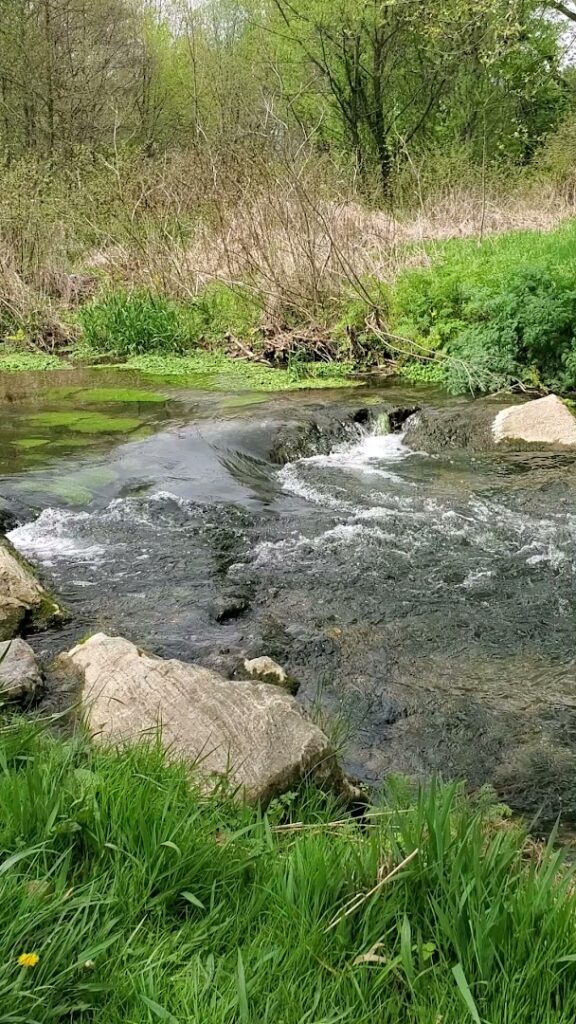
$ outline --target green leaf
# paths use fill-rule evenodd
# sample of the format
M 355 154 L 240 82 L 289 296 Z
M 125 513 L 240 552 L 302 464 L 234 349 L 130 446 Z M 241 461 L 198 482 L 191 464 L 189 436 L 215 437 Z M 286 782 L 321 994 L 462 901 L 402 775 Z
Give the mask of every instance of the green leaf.
M 181 851 L 179 847 L 175 843 L 171 841 L 165 841 L 160 844 L 161 847 L 165 847 L 173 850 L 181 856 Z
M 146 996 L 142 995 L 141 997 L 144 1002 L 159 1020 L 167 1022 L 170 1024 L 179 1024 L 179 1022 L 172 1014 L 159 1004 Z
M 200 909 L 205 910 L 205 905 L 192 893 L 188 891 L 183 891 L 181 894 L 183 898 L 196 907 Z
M 452 970 L 456 982 L 461 995 L 475 1024 L 481 1024 L 481 1020 L 473 997 L 467 982 L 461 963 L 458 963 Z
M 239 1015 L 242 1022 L 249 1021 L 249 1009 L 244 966 L 241 952 L 238 948 L 237 963 L 237 981 L 238 995 Z
M 0 864 L 0 876 L 4 874 L 21 861 L 39 852 L 43 848 L 39 845 L 38 847 L 34 847 L 15 853 L 9 857 Z

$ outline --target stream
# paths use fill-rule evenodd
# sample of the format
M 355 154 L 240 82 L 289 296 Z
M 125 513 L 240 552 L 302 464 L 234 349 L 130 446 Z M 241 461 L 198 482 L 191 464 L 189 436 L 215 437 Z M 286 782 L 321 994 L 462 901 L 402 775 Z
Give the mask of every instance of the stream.
M 0 509 L 18 518 L 9 535 L 72 615 L 63 629 L 29 638 L 45 661 L 87 634 L 98 630 L 125 636 L 159 655 L 199 661 L 228 674 L 243 656 L 271 655 L 302 682 L 299 698 L 336 736 L 348 771 L 375 785 L 390 773 L 465 779 L 473 786 L 491 785 L 511 807 L 550 823 L 557 815 L 576 823 L 576 670 L 575 666 L 576 454 L 552 452 L 412 452 L 399 435 L 361 429 L 328 451 L 276 464 L 270 460 L 271 437 L 285 425 L 376 403 L 448 403 L 442 396 L 388 385 L 333 391 L 235 395 L 150 381 L 124 371 L 100 369 L 0 377 Z

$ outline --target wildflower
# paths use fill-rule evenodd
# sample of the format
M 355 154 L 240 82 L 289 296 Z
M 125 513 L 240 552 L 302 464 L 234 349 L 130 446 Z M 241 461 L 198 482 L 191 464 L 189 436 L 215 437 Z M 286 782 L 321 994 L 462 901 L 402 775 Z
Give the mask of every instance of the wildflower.
M 35 967 L 38 963 L 40 959 L 38 953 L 22 953 L 18 958 L 18 963 L 21 967 L 26 968 L 31 968 Z

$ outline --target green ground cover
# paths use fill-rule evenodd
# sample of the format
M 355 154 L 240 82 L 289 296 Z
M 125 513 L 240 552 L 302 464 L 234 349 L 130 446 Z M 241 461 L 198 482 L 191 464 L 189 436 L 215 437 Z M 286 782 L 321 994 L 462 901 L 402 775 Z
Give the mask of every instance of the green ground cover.
M 195 789 L 184 766 L 167 763 L 155 747 L 116 753 L 47 737 L 36 723 L 5 723 L 0 738 L 0 1020 L 8 1024 L 72 1020 L 108 1024 L 288 1024 L 486 1022 L 493 1024 L 571 1024 L 576 1013 L 576 925 L 573 871 L 554 850 L 537 846 L 486 797 L 466 799 L 458 787 L 437 785 L 419 793 L 397 781 L 361 822 L 332 800 L 311 789 L 287 796 L 270 807 L 266 815 L 234 805 L 224 791 L 209 799 Z

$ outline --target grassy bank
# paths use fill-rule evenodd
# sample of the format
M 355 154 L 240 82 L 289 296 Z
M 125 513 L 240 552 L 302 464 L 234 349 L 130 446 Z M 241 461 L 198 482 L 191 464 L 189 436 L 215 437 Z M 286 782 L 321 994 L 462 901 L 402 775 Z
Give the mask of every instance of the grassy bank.
M 30 723 L 4 726 L 0 738 L 0 1021 L 25 1023 L 70 1020 L 130 1024 L 161 1021 L 204 1024 L 305 1024 L 490 1021 L 494 1024 L 569 1024 L 576 1014 L 574 875 L 551 850 L 535 846 L 487 800 L 467 801 L 458 789 L 439 786 L 416 795 L 398 782 L 362 824 L 320 794 L 306 791 L 273 804 L 265 817 L 233 805 L 224 797 L 207 799 L 191 788 L 182 765 L 166 765 L 158 751 L 141 749 L 119 754 L 50 739 Z
M 223 251 L 204 280 L 197 278 L 193 287 L 183 287 L 201 254 L 167 247 L 150 255 L 146 263 L 122 250 L 102 257 L 98 266 L 83 263 L 84 294 L 65 297 L 61 280 L 59 300 L 36 296 L 36 308 L 27 311 L 13 299 L 5 300 L 0 325 L 0 370 L 47 369 L 62 365 L 62 358 L 73 362 L 118 361 L 158 375 L 193 380 L 208 376 L 216 386 L 262 390 L 330 386 L 344 383 L 351 372 L 379 368 L 404 375 L 407 380 L 436 382 L 454 394 L 490 392 L 516 386 L 570 393 L 576 389 L 576 222 L 571 219 L 547 231 L 510 231 L 479 238 L 460 238 L 414 242 L 409 237 L 391 242 L 378 215 L 358 207 L 328 205 L 315 211 L 324 225 L 323 233 L 298 238 L 290 234 L 290 251 L 284 249 L 290 229 L 304 230 L 294 209 L 287 224 L 269 224 L 256 241 L 252 262 L 239 260 L 225 272 Z M 239 247 L 247 225 L 237 218 L 227 225 Z M 5 275 L 0 292 L 10 284 Z

